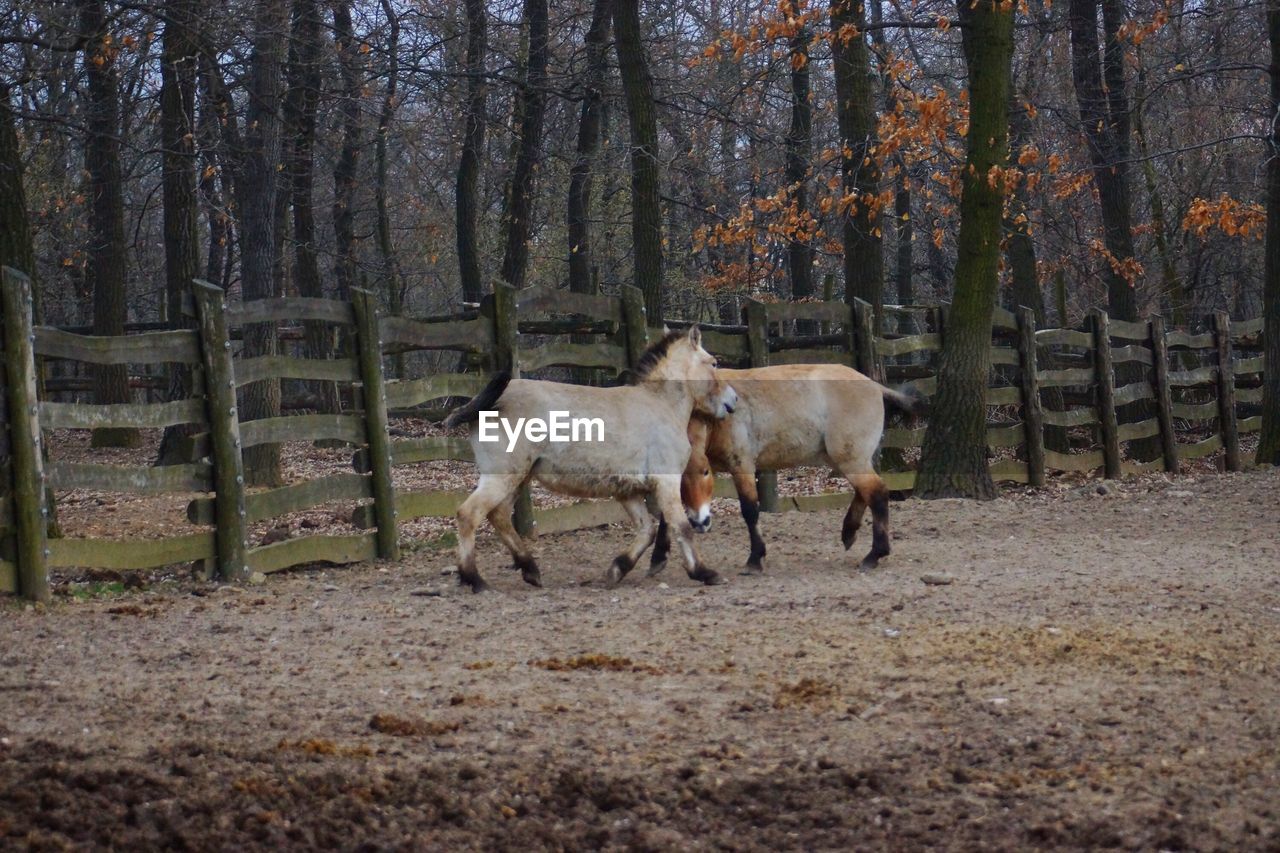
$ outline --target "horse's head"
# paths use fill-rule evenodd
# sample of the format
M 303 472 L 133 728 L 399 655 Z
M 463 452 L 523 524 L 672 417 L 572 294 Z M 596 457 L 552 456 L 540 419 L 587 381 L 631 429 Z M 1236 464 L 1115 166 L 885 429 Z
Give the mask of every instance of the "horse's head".
M 711 523 L 711 502 L 714 494 L 715 480 L 707 452 L 707 447 L 711 426 L 703 417 L 693 417 L 688 425 L 688 436 L 692 450 L 689 461 L 681 479 L 681 496 L 689 522 L 699 532 L 707 532 Z
M 732 413 L 737 402 L 737 392 L 720 379 L 715 369 L 717 360 L 702 347 L 701 330 L 695 325 L 686 332 L 670 332 L 647 352 L 645 358 L 653 356 L 653 364 L 649 366 L 645 376 L 681 382 L 692 395 L 695 411 L 713 418 L 722 419 Z M 643 358 L 640 369 L 645 370 Z

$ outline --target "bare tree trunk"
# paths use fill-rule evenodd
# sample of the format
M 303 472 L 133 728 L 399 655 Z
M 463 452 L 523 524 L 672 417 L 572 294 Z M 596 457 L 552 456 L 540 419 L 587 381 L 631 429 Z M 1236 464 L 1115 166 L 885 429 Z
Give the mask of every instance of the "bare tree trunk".
M 352 288 L 357 285 L 354 229 L 355 195 L 361 145 L 361 91 L 363 84 L 363 64 L 354 34 L 349 0 L 334 0 L 332 5 L 335 45 L 342 84 L 339 110 L 342 120 L 342 143 L 334 171 L 334 198 L 332 211 L 336 253 L 335 264 L 338 298 L 342 300 L 348 299 Z
M 540 161 L 546 98 L 548 51 L 548 0 L 524 0 L 524 21 L 527 33 L 527 51 L 523 78 L 517 96 L 516 109 L 517 141 L 516 160 L 502 219 L 505 233 L 505 247 L 501 273 L 503 280 L 514 287 L 523 287 L 526 282 L 531 234 L 536 172 Z
M 484 0 L 465 0 L 468 31 L 466 62 L 468 86 L 463 143 L 457 175 L 455 200 L 456 212 L 456 237 L 463 301 L 479 303 L 485 290 L 480 269 L 480 249 L 477 228 L 479 204 L 479 182 L 485 134 L 487 85 L 485 81 L 487 44 L 487 14 Z
M 236 115 L 217 67 L 212 58 L 201 54 L 198 59 L 202 96 L 199 124 L 204 165 L 199 178 L 199 187 L 209 225 L 209 245 L 205 276 L 206 280 L 215 284 L 223 283 L 231 265 L 232 219 L 226 206 L 234 196 L 234 161 L 241 149 Z M 223 186 L 219 192 L 218 180 Z
M 790 39 L 791 122 L 786 139 L 786 178 L 794 210 L 794 218 L 790 225 L 795 231 L 788 243 L 788 268 L 792 298 L 798 299 L 812 297 L 815 291 L 813 280 L 813 247 L 809 235 L 808 182 L 811 165 L 812 131 L 812 106 L 810 99 L 809 43 L 811 35 L 807 27 L 801 27 Z
M 281 129 L 282 71 L 287 36 L 288 0 L 261 0 L 257 8 L 252 56 L 250 62 L 244 152 L 237 180 L 240 214 L 242 295 L 246 301 L 271 298 L 280 295 L 277 258 L 277 218 L 278 166 L 281 161 Z M 246 481 L 252 485 L 281 485 L 283 478 L 279 445 L 266 444 L 244 449 Z M 242 421 L 280 416 L 280 380 L 265 380 L 247 385 L 242 393 L 241 414 Z M 248 324 L 243 331 L 243 356 L 248 357 L 278 354 L 278 334 L 274 323 Z
M 873 155 L 876 142 L 875 88 L 872 81 L 870 55 L 865 42 L 865 7 L 856 0 L 832 0 L 830 10 L 838 125 L 842 151 L 841 164 L 843 199 L 839 204 L 843 227 L 844 267 L 847 302 L 860 298 L 872 304 L 879 325 L 883 306 L 883 250 L 879 227 L 876 223 L 875 198 L 879 189 L 880 174 Z
M 957 7 L 969 80 L 970 125 L 967 137 L 967 163 L 962 192 L 955 291 L 941 354 L 937 393 L 932 404 L 915 491 L 924 498 L 951 497 L 993 498 L 998 494 L 987 465 L 985 393 L 990 363 L 992 317 L 997 294 L 1004 183 L 987 181 L 992 168 L 1008 165 L 1008 110 L 1013 40 L 1013 9 L 995 0 L 958 0 Z
M 652 78 L 645 53 L 639 13 L 639 0 L 616 0 L 614 14 L 616 48 L 629 118 L 631 153 L 631 202 L 634 273 L 633 284 L 644 293 L 647 318 L 649 325 L 661 324 L 663 316 L 663 294 L 662 220 L 656 112 Z
M 183 316 L 182 302 L 194 279 L 201 274 L 198 235 L 198 206 L 195 146 L 195 95 L 198 72 L 198 44 L 195 30 L 197 7 L 194 0 L 171 0 L 166 4 L 161 67 L 162 84 L 160 96 L 164 235 L 165 240 L 167 317 L 174 328 L 193 328 L 195 320 Z M 166 428 L 159 449 L 157 464 L 175 464 L 185 461 L 181 439 L 193 431 L 191 425 Z M 170 365 L 168 399 L 184 399 L 192 395 L 192 378 L 190 366 Z
M 591 233 L 590 222 L 592 174 L 601 139 L 603 108 L 602 90 L 606 68 L 606 49 L 611 26 L 612 0 L 594 0 L 591 22 L 585 38 L 586 68 L 582 84 L 582 104 L 580 113 L 575 160 L 571 172 L 567 212 L 569 287 L 572 292 L 594 293 L 596 284 L 592 269 Z
M 1262 428 L 1256 458 L 1256 462 L 1280 465 L 1280 123 L 1275 119 L 1280 113 L 1280 0 L 1269 0 L 1267 7 L 1267 21 L 1270 49 L 1270 98 L 1267 113 L 1271 118 L 1269 156 L 1267 160 L 1267 228 L 1265 242 L 1264 300 L 1264 382 Z
M 388 310 L 391 315 L 396 316 L 402 314 L 403 290 L 398 260 L 393 245 L 388 207 L 388 160 L 387 139 L 397 106 L 398 91 L 400 22 L 390 0 L 381 0 L 382 11 L 387 18 L 389 31 L 387 44 L 388 66 L 386 70 L 387 81 L 378 121 L 375 149 L 375 171 L 376 234 L 379 251 L 382 257 L 382 270 Z M 404 355 L 396 355 L 393 360 L 395 377 L 404 378 Z
M 88 175 L 89 202 L 88 245 L 88 268 L 93 287 L 93 334 L 101 336 L 123 335 L 127 316 L 127 280 L 122 177 L 120 158 L 119 83 L 116 67 L 117 44 L 108 31 L 103 0 L 80 0 L 80 29 L 85 36 L 86 106 L 85 168 Z M 126 365 L 94 365 L 94 400 L 100 404 L 125 403 L 131 399 Z M 93 447 L 133 447 L 141 444 L 141 434 L 135 429 L 104 428 L 94 430 L 91 441 Z

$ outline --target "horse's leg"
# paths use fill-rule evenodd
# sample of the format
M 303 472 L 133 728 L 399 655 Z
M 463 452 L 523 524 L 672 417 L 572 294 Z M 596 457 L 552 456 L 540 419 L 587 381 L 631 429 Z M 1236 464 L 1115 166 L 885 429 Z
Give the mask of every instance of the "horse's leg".
M 474 492 L 462 503 L 457 512 L 458 540 L 458 566 L 460 583 L 471 587 L 474 592 L 481 592 L 489 587 L 477 572 L 475 559 L 475 535 L 481 519 L 489 515 L 495 507 L 501 506 L 518 487 L 519 481 L 512 482 L 511 478 L 489 475 L 482 475 Z
M 512 553 L 515 568 L 519 569 L 525 582 L 535 587 L 541 587 L 540 570 L 532 554 L 528 542 L 518 533 L 512 522 L 512 512 L 514 508 L 516 493 L 513 493 L 500 505 L 488 513 L 488 518 L 503 542 Z
M 627 512 L 635 527 L 636 535 L 628 549 L 615 558 L 606 574 L 606 585 L 611 588 L 617 585 L 642 557 L 644 552 L 653 542 L 657 533 L 657 527 L 654 520 L 649 513 L 643 498 L 633 498 L 620 501 Z
M 688 575 L 691 579 L 710 585 L 720 584 L 724 582 L 719 574 L 705 566 L 699 558 L 694 547 L 692 525 L 688 522 L 680 495 L 679 483 L 672 485 L 660 484 L 656 495 L 659 507 L 668 524 L 668 532 L 677 545 L 685 562 Z
M 750 575 L 763 573 L 766 547 L 759 530 L 760 507 L 754 468 L 742 467 L 734 470 L 732 476 L 739 500 L 741 513 L 748 530 L 750 543 L 750 554 L 742 574 Z
M 882 479 L 873 471 L 863 471 L 847 476 L 854 488 L 855 494 L 844 523 L 843 540 L 846 550 L 852 545 L 866 507 L 871 508 L 873 527 L 872 549 L 860 564 L 860 570 L 870 570 L 878 565 L 879 560 L 890 553 L 889 514 L 889 493 Z
M 647 573 L 648 578 L 659 574 L 665 569 L 670 550 L 671 542 L 668 527 L 664 516 L 659 516 L 656 538 L 653 547 L 650 566 Z

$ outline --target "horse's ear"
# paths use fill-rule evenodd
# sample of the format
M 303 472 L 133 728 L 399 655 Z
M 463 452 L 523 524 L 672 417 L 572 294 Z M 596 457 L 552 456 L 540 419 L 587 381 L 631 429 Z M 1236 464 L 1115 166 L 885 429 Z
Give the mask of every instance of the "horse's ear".
M 701 347 L 702 335 L 699 325 L 695 325 L 691 326 L 688 332 L 688 339 L 694 347 Z

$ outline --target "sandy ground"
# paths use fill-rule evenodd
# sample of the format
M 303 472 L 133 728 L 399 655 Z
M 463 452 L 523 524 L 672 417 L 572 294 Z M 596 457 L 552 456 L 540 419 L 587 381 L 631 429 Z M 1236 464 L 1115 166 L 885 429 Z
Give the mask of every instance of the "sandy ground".
M 765 517 L 769 572 L 708 589 L 692 584 L 674 564 L 658 579 L 636 574 L 614 591 L 594 583 L 627 535 L 611 527 L 539 540 L 545 590 L 525 587 L 489 538 L 480 567 L 498 591 L 477 597 L 453 586 L 448 553 L 419 551 L 397 564 L 294 572 L 242 590 L 183 582 L 32 611 L 10 600 L 0 611 L 0 846 L 237 849 L 323 846 L 350 849 L 457 848 L 668 849 L 1121 847 L 1280 850 L 1280 470 L 1241 474 L 1086 486 L 1054 496 L 1029 492 L 988 504 L 909 501 L 892 505 L 896 553 L 870 575 L 853 570 L 869 535 L 847 555 L 838 544 L 839 512 Z M 700 544 L 709 564 L 729 574 L 745 557 L 745 531 L 724 513 Z

